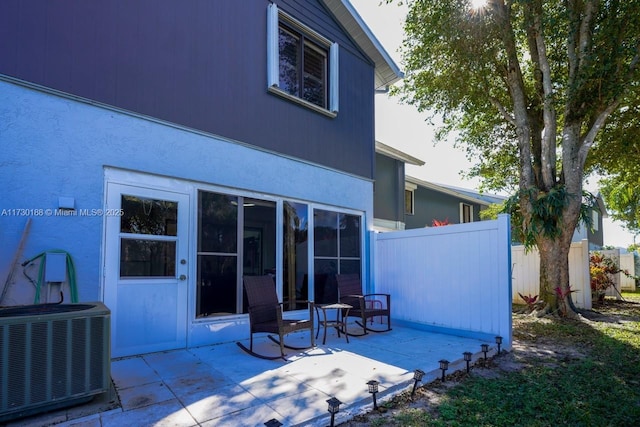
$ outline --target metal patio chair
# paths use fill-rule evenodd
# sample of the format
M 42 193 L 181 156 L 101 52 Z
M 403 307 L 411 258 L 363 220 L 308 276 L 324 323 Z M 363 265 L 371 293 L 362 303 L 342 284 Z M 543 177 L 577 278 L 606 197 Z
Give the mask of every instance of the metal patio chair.
M 274 280 L 271 275 L 243 277 L 244 289 L 247 297 L 250 326 L 250 344 L 249 349 L 240 342 L 235 343 L 243 350 L 256 357 L 271 360 L 280 358 L 285 359 L 284 347 L 296 350 L 301 350 L 315 346 L 314 335 L 314 313 L 313 302 L 304 301 L 308 303 L 309 319 L 283 319 L 282 303 L 278 301 Z M 253 333 L 264 333 L 278 334 L 278 340 L 269 334 L 268 338 L 280 345 L 280 356 L 269 356 L 253 352 Z M 308 330 L 310 335 L 310 347 L 296 347 L 284 344 L 284 336 L 290 333 L 304 330 Z
M 360 278 L 358 274 L 341 274 L 336 276 L 338 286 L 340 302 L 351 305 L 353 308 L 344 314 L 349 317 L 356 317 L 360 320 L 355 322 L 363 328 L 363 334 L 358 334 L 349 333 L 349 335 L 356 336 L 366 335 L 369 332 L 385 332 L 391 330 L 391 319 L 390 310 L 391 306 L 389 294 L 363 294 Z M 367 320 L 377 316 L 383 316 L 387 318 L 387 328 L 382 330 L 374 329 L 367 326 Z M 377 300 L 376 297 L 382 297 L 382 303 L 380 307 L 373 304 L 367 304 L 371 301 Z

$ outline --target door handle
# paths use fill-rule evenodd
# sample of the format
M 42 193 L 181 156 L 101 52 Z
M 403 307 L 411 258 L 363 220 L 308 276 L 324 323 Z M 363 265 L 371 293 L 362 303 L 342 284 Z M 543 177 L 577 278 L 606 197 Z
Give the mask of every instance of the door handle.
M 187 278 L 187 276 L 183 274 L 179 276 L 179 280 L 181 281 L 185 281 Z

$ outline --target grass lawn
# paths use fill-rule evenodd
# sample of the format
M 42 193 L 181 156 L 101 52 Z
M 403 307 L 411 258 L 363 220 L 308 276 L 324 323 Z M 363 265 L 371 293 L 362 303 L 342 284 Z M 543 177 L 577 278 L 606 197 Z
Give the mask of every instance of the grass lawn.
M 583 313 L 584 319 L 580 321 L 554 318 L 537 318 L 520 314 L 513 314 L 513 331 L 514 345 L 512 351 L 496 356 L 485 366 L 475 366 L 470 374 L 460 373 L 451 375 L 444 384 L 438 380 L 421 388 L 413 402 L 406 393 L 383 405 L 384 413 L 370 413 L 343 425 L 348 426 L 619 426 L 640 426 L 640 293 L 623 293 L 624 302 L 608 299 L 601 305 L 595 305 L 593 310 Z

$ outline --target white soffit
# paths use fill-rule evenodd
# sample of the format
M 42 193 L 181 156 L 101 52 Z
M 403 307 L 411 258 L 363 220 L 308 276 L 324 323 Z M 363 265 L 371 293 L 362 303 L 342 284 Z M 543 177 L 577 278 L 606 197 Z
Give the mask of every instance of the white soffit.
M 403 162 L 406 164 L 421 166 L 425 164 L 425 162 L 419 159 L 401 151 L 397 149 L 387 145 L 379 141 L 375 141 L 375 149 L 377 153 L 381 154 L 386 156 Z
M 348 0 L 320 0 L 334 16 L 344 29 L 365 53 L 375 63 L 375 89 L 382 90 L 402 79 L 405 76 L 395 63 L 355 9 Z

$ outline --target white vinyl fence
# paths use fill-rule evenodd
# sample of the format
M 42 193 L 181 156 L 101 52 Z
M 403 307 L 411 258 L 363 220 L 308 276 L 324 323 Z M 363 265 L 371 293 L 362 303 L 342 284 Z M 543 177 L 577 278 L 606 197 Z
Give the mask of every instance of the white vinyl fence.
M 525 303 L 519 296 L 519 293 L 525 296 L 539 295 L 540 272 L 539 267 L 539 251 L 533 247 L 528 253 L 522 245 L 512 247 L 511 251 L 512 255 L 513 302 Z M 589 269 L 589 247 L 587 239 L 572 243 L 569 255 L 569 282 L 572 289 L 577 291 L 571 296 L 577 308 L 591 309 L 592 303 Z
M 491 340 L 498 335 L 502 336 L 505 348 L 511 348 L 511 320 L 510 221 L 508 215 L 502 215 L 496 220 L 383 233 L 372 233 L 372 291 L 391 294 L 391 306 L 393 322 L 462 336 L 472 336 Z
M 627 253 L 623 254 L 620 254 L 620 269 L 628 271 L 631 276 L 635 276 L 635 258 L 633 253 Z M 622 290 L 635 291 L 636 289 L 636 284 L 634 278 L 621 274 L 620 279 L 620 285 Z
M 513 302 L 524 303 L 517 293 L 520 293 L 525 296 L 539 295 L 539 254 L 536 248 L 527 253 L 523 246 L 512 246 L 512 255 Z M 577 291 L 572 296 L 574 302 L 578 308 L 587 309 L 592 309 L 592 301 L 589 270 L 589 259 L 588 240 L 572 243 L 569 256 L 569 272 L 571 288 Z M 631 276 L 636 274 L 634 253 L 620 254 L 618 249 L 611 250 L 599 250 L 590 252 L 598 252 L 613 259 L 620 268 L 628 271 Z M 627 277 L 623 272 L 612 276 L 616 287 L 607 289 L 606 295 L 620 298 L 620 290 L 626 290 L 634 291 L 636 287 L 633 277 Z

